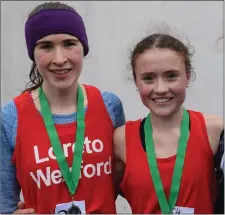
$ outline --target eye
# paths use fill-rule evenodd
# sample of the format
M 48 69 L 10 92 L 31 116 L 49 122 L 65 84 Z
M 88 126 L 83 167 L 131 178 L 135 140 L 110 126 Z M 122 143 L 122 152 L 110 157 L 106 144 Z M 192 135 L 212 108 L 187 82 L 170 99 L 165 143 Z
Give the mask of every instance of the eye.
M 167 79 L 172 80 L 176 79 L 177 78 L 177 74 L 175 73 L 170 73 L 167 77 Z
M 145 81 L 153 81 L 154 80 L 154 76 L 150 75 L 146 75 L 148 76 L 144 76 L 143 79 Z
M 67 41 L 64 43 L 65 48 L 66 47 L 70 47 L 76 45 L 76 43 L 75 42 Z
M 39 47 L 42 49 L 50 49 L 54 47 L 50 44 L 44 44 Z

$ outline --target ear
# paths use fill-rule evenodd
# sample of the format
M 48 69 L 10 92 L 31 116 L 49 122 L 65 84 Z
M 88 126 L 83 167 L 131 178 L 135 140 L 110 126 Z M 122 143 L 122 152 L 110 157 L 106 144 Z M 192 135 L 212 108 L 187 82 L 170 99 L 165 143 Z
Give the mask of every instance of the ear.
M 187 81 L 186 85 L 189 85 L 191 77 L 191 72 L 187 72 Z
M 136 88 L 136 91 L 139 91 L 139 86 L 138 88 L 137 82 L 138 81 L 134 80 Z
M 134 80 L 136 88 L 138 88 L 136 80 Z

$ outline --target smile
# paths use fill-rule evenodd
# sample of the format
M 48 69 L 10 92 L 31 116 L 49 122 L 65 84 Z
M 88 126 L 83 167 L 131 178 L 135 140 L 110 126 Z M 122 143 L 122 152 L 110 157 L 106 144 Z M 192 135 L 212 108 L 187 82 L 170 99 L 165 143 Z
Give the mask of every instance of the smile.
M 50 70 L 51 72 L 57 75 L 64 75 L 68 73 L 68 72 L 72 70 L 73 69 L 64 69 L 60 70 L 58 69 L 56 70 Z
M 171 97 L 167 98 L 154 98 L 150 100 L 152 100 L 158 104 L 164 104 L 172 100 L 174 97 Z

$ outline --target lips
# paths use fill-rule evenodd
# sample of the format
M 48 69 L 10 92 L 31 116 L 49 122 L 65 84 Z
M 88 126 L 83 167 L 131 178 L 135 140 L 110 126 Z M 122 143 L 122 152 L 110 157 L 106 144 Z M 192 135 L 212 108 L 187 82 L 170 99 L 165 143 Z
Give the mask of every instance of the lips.
M 158 104 L 164 104 L 172 100 L 174 97 L 165 97 L 163 98 L 152 98 L 152 100 Z
M 50 70 L 51 72 L 57 75 L 64 75 L 68 73 L 68 72 L 72 70 L 70 69 L 58 69 L 56 70 Z

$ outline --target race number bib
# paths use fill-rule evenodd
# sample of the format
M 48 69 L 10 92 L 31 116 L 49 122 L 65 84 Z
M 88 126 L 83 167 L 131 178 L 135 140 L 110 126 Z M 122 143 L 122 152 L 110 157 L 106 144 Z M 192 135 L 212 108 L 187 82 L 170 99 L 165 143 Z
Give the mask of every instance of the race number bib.
M 85 201 L 74 201 L 67 203 L 57 204 L 55 210 L 55 214 L 86 214 Z
M 183 207 L 175 206 L 173 210 L 172 209 L 172 214 L 194 214 L 194 208 Z

